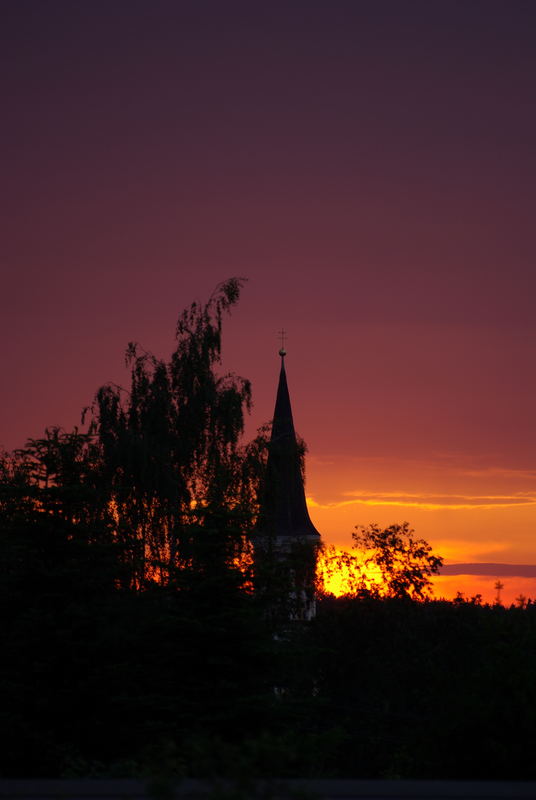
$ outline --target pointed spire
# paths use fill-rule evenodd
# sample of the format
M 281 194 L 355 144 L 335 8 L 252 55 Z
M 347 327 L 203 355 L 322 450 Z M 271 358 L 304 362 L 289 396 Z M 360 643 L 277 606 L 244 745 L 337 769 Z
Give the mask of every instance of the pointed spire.
M 279 352 L 281 359 L 281 367 L 272 427 L 263 498 L 257 528 L 258 534 L 279 537 L 291 537 L 319 541 L 320 537 L 309 516 L 306 504 L 299 449 L 294 428 L 292 411 L 286 376 L 285 363 L 286 352 L 282 346 Z

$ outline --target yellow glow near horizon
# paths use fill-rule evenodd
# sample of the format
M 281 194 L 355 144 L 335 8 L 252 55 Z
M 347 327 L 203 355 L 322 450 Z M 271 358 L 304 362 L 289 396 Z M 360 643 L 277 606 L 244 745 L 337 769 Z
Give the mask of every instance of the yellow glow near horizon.
M 431 576 L 431 599 L 454 600 L 460 593 L 467 601 L 480 594 L 482 602 L 493 604 L 497 598 L 496 582 L 500 579 L 503 586 L 500 596 L 501 604 L 508 606 L 518 603 L 520 597 L 536 599 L 536 577 L 481 575 L 472 574 L 444 575 Z M 381 576 L 378 569 L 364 569 L 362 560 L 354 552 L 343 548 L 333 547 L 331 552 L 321 551 L 317 564 L 317 576 L 321 590 L 337 597 L 354 594 L 359 584 L 359 576 L 353 568 L 353 558 L 364 572 L 366 585 L 381 585 Z M 334 567 L 334 555 L 338 562 Z
M 335 491 L 336 476 L 325 476 L 332 482 L 332 486 L 323 484 L 320 491 L 308 486 L 308 504 L 312 520 L 326 543 L 348 549 L 351 545 L 351 535 L 356 526 L 377 523 L 383 527 L 408 520 L 417 537 L 428 541 L 435 552 L 449 561 L 462 562 L 500 562 L 526 564 L 536 564 L 536 504 L 533 499 L 534 492 L 530 493 L 522 486 L 514 491 L 478 492 L 466 491 L 463 503 L 459 489 L 441 499 L 438 493 L 426 492 L 398 495 L 390 489 L 373 496 L 347 498 L 344 488 L 345 480 L 341 477 L 342 491 Z
M 336 596 L 350 595 L 355 593 L 362 580 L 368 589 L 375 586 L 381 587 L 382 583 L 381 573 L 379 569 L 375 567 L 367 566 L 365 562 L 366 554 L 337 547 L 328 547 L 320 552 L 317 562 L 317 577 L 321 590 Z

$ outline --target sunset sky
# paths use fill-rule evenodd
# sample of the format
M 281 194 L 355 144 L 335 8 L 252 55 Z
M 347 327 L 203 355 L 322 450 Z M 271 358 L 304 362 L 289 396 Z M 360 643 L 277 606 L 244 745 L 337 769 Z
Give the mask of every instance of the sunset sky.
M 160 356 L 170 355 L 177 313 L 194 299 L 206 299 L 217 283 L 234 274 L 248 278 L 239 307 L 224 329 L 224 367 L 252 379 L 255 403 L 247 434 L 272 416 L 279 365 L 277 330 L 287 329 L 287 370 L 297 429 L 308 443 L 307 486 L 311 516 L 326 541 L 348 547 L 353 525 L 407 520 L 448 562 L 536 565 L 536 234 L 536 3 L 514 0 L 278 0 L 267 2 L 151 0 L 2 0 L 0 7 L 2 218 L 0 317 L 3 338 L 0 444 L 11 450 L 50 425 L 73 426 L 101 383 L 127 381 L 123 355 L 127 341 L 136 340 Z M 508 602 L 521 592 L 536 597 L 536 579 L 518 569 L 478 578 L 442 577 L 442 591 L 481 591 L 490 600 L 499 576 Z

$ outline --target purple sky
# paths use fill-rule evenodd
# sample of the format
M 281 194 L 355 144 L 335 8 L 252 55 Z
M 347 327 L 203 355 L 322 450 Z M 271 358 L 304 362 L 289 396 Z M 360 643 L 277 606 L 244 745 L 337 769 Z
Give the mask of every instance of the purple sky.
M 2 99 L 2 228 L 0 319 L 3 340 L 0 444 L 14 448 L 52 424 L 73 425 L 101 382 L 126 380 L 122 358 L 127 341 L 136 339 L 159 355 L 170 354 L 176 314 L 195 298 L 205 299 L 218 282 L 233 274 L 249 277 L 240 306 L 227 326 L 224 343 L 225 366 L 253 379 L 255 405 L 250 430 L 271 417 L 277 376 L 277 329 L 288 329 L 288 372 L 297 425 L 310 447 L 309 484 L 318 496 L 373 486 L 350 464 L 351 458 L 385 459 L 385 488 L 423 492 L 437 463 L 526 474 L 516 487 L 490 484 L 487 492 L 533 491 L 536 442 L 535 316 L 536 98 L 536 3 L 492 0 L 218 2 L 2 0 L 0 38 Z M 342 476 L 336 489 L 319 466 L 324 459 Z M 412 485 L 397 478 L 417 463 Z

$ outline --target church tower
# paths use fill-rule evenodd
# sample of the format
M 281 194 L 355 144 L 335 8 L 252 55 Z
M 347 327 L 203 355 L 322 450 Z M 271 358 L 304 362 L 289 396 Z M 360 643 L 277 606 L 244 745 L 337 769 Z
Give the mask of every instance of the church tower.
M 302 468 L 302 458 L 296 437 L 285 368 L 286 351 L 282 348 L 279 352 L 281 359 L 281 366 L 264 482 L 261 497 L 259 516 L 254 537 L 255 559 L 259 567 L 270 565 L 277 574 L 282 586 L 286 584 L 290 618 L 306 620 L 315 616 L 315 577 L 317 549 L 320 543 L 320 535 L 310 519 L 306 504 Z

